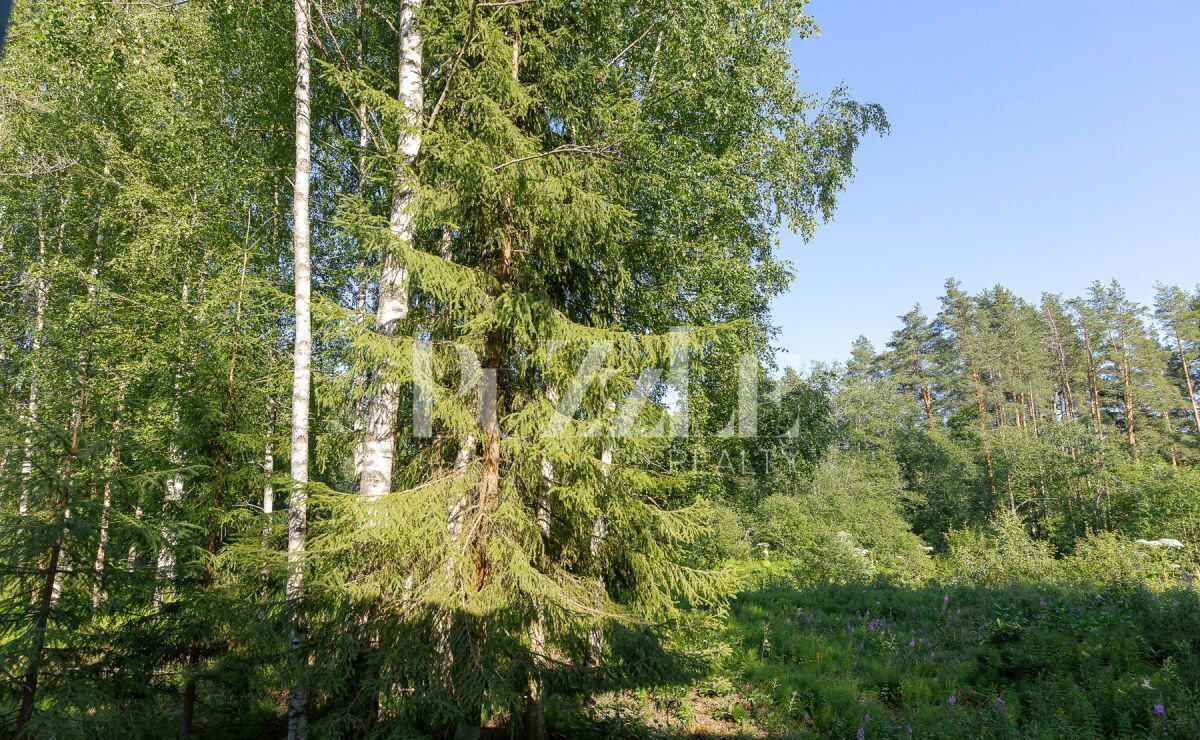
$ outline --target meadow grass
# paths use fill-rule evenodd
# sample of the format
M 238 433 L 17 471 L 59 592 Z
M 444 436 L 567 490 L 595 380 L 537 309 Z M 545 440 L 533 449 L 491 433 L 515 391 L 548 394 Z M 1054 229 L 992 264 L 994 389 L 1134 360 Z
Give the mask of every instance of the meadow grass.
M 799 587 L 775 584 L 741 594 L 731 607 L 728 622 L 718 639 L 726 650 L 709 676 L 686 686 L 626 692 L 624 702 L 605 703 L 600 735 L 673 736 L 975 738 L 1200 737 L 1200 600 L 1193 590 L 1181 588 L 1155 592 L 1140 587 L 1040 585 L 902 587 L 880 583 Z

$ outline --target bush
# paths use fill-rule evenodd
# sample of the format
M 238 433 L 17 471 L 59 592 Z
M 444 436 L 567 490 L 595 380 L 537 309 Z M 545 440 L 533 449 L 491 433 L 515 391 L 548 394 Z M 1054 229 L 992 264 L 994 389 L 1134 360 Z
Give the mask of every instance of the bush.
M 1077 545 L 1076 552 L 1061 562 L 1062 579 L 1075 583 L 1098 584 L 1115 583 L 1159 589 L 1186 584 L 1196 577 L 1196 550 L 1194 546 L 1180 549 L 1147 546 L 1107 533 L 1086 538 Z
M 793 560 L 793 576 L 803 583 L 840 583 L 881 578 L 894 582 L 913 584 L 932 576 L 934 569 L 922 540 L 913 533 L 899 509 L 901 487 L 898 467 L 891 458 L 856 452 L 838 452 L 829 456 L 815 472 L 810 489 L 794 495 L 776 494 L 766 499 L 755 509 L 752 531 L 755 542 L 763 544 L 769 552 Z
M 1053 580 L 1058 571 L 1058 565 L 1048 544 L 1034 540 L 1016 515 L 1004 511 L 989 527 L 952 530 L 947 536 L 948 553 L 945 563 L 953 577 L 966 583 L 997 586 L 1016 583 Z

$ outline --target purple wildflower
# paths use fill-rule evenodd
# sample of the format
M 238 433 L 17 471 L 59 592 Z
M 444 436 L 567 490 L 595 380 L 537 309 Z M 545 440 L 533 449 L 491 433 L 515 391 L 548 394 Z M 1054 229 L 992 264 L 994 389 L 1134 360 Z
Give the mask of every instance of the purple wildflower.
M 803 717 L 803 724 L 807 725 L 811 723 L 811 718 L 810 716 L 806 711 Z
M 865 740 L 865 730 L 861 725 L 857 730 L 857 740 Z
M 864 719 L 864 723 L 868 723 L 872 721 L 872 718 L 870 713 L 869 712 L 865 715 Z
M 915 647 L 916 646 L 916 642 L 914 639 L 910 639 L 908 646 L 910 649 Z
M 1039 601 L 1039 606 L 1046 607 L 1047 603 L 1044 598 L 1040 598 Z
M 1004 710 L 1006 707 L 1006 701 L 1001 697 L 996 698 L 996 705 L 1000 710 Z
M 950 598 L 948 594 L 944 594 L 943 599 L 943 604 L 944 606 L 948 605 Z
M 1164 705 L 1160 703 L 1161 704 L 1155 704 L 1153 710 L 1155 716 L 1165 716 L 1165 709 Z
M 957 703 L 957 699 L 956 695 L 949 695 L 947 702 L 949 706 L 955 706 Z

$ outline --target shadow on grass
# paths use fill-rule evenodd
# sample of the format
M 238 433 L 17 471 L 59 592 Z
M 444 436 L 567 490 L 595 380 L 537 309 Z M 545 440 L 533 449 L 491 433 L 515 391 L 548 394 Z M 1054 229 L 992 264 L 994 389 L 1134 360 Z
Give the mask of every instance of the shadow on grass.
M 818 586 L 802 590 L 779 587 L 746 592 L 733 604 L 729 625 L 719 639 L 728 646 L 729 656 L 685 690 L 666 685 L 621 693 L 605 712 L 592 708 L 591 730 L 566 721 L 559 736 L 688 737 L 744 736 L 797 737 L 1200 737 L 1200 600 L 1190 588 L 1156 593 L 1134 586 L 1072 586 L 1019 583 L 993 587 L 969 586 L 907 588 L 883 584 Z
M 610 657 L 605 671 L 586 668 L 587 643 L 557 646 L 563 659 L 546 672 L 549 729 L 557 738 L 646 737 L 970 737 L 975 738 L 1200 737 L 1200 598 L 1190 588 L 1156 592 L 1133 586 L 1072 586 L 1024 583 L 995 586 L 906 587 L 877 583 L 791 587 L 780 585 L 744 592 L 731 606 L 727 622 L 704 633 L 621 627 L 606 634 Z M 436 670 L 414 675 L 413 664 L 433 665 L 432 624 L 403 635 L 372 634 L 375 683 L 357 684 L 348 672 L 359 646 L 325 640 L 315 630 L 312 720 L 334 737 L 443 735 L 455 701 L 444 693 L 448 682 Z M 180 667 L 169 658 L 182 652 L 187 642 L 166 627 L 171 608 L 159 616 L 106 635 L 109 657 L 77 657 L 76 686 L 93 686 L 96 694 L 75 696 L 74 701 L 105 709 L 111 726 L 127 726 L 126 738 L 154 737 L 133 728 L 174 728 Z M 257 653 L 221 647 L 202 679 L 201 735 L 233 738 L 278 736 L 282 730 L 281 696 L 263 696 L 254 708 L 237 701 L 253 693 L 261 666 Z M 459 670 L 467 678 L 477 669 L 490 687 L 522 687 L 529 646 L 515 639 L 489 642 L 489 655 Z M 510 737 L 521 734 L 519 693 L 498 701 L 505 708 L 487 719 L 489 736 Z M 378 720 L 358 732 L 344 717 L 355 695 L 393 697 L 392 709 L 357 708 Z M 258 605 L 230 605 L 225 626 L 208 625 L 204 633 L 231 631 L 235 622 L 257 622 Z M 262 645 L 279 645 L 283 626 L 263 623 Z M 158 674 L 134 666 L 159 667 Z

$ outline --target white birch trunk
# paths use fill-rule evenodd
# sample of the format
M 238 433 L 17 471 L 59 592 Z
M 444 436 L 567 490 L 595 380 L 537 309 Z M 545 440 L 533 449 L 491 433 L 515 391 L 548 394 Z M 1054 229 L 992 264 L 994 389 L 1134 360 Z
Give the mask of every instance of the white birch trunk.
M 292 651 L 299 663 L 304 657 L 298 613 L 303 586 L 303 557 L 306 532 L 311 372 L 311 233 L 309 209 L 309 195 L 311 175 L 309 11 L 308 0 L 294 0 L 296 54 L 295 113 L 295 162 L 293 204 L 293 234 L 295 286 L 295 331 L 292 400 L 290 468 L 292 483 L 288 520 L 288 575 L 284 594 L 292 616 L 289 630 Z M 288 740 L 299 740 L 306 737 L 306 689 L 301 682 L 289 691 L 288 710 Z
M 104 584 L 104 576 L 109 536 L 113 480 L 119 469 L 119 438 L 121 431 L 122 414 L 126 385 L 123 383 L 118 394 L 118 398 L 112 427 L 109 454 L 105 469 L 106 474 L 102 489 L 102 503 L 99 527 L 97 549 L 93 569 L 93 578 L 92 609 L 95 613 L 106 598 L 106 590 Z
M 397 148 L 400 159 L 396 174 L 389 218 L 389 228 L 394 238 L 392 246 L 385 255 L 380 284 L 376 329 L 387 337 L 393 333 L 398 322 L 408 316 L 408 271 L 396 251 L 412 244 L 415 232 L 413 207 L 416 181 L 413 169 L 421 144 L 421 123 L 424 101 L 424 88 L 422 76 L 422 41 L 417 22 L 420 0 L 403 0 L 399 30 L 398 100 L 407 110 L 404 130 L 400 133 Z M 362 458 L 360 494 L 369 501 L 377 500 L 391 491 L 396 427 L 399 408 L 400 386 L 394 379 L 386 377 L 388 363 L 384 361 L 373 386 L 368 408 Z
M 127 555 L 127 570 L 131 573 L 135 571 L 137 564 L 138 553 L 136 541 L 130 545 Z M 141 523 L 143 516 L 143 507 L 139 504 L 135 505 L 134 516 L 136 522 Z
M 37 423 L 39 402 L 37 370 L 34 363 L 29 371 L 29 388 L 25 422 L 25 431 L 21 472 L 21 489 L 18 510 L 22 518 L 28 514 L 30 489 L 33 467 L 33 436 Z M 43 277 L 39 274 L 35 284 L 35 313 L 30 346 L 30 362 L 36 363 L 41 347 L 45 313 L 48 301 L 48 291 Z M 39 271 L 45 266 L 45 236 L 41 210 L 39 205 L 37 230 L 39 255 Z
M 160 610 L 164 601 L 167 589 L 174 580 L 176 559 L 175 550 L 178 544 L 178 539 L 174 525 L 173 518 L 178 512 L 179 505 L 182 499 L 184 487 L 181 474 L 175 473 L 167 481 L 162 510 L 162 519 L 159 532 L 164 544 L 158 551 L 156 562 L 156 576 L 155 589 L 152 596 L 152 611 L 156 613 Z M 179 452 L 176 444 L 172 442 L 169 453 L 170 463 L 174 466 L 180 465 Z
M 598 515 L 594 521 L 590 541 L 590 554 L 598 566 L 602 547 L 607 534 L 606 524 L 602 515 Z M 597 625 L 591 628 L 589 632 L 589 655 L 590 663 L 594 668 L 601 665 L 604 646 L 602 629 Z M 610 446 L 606 442 L 602 447 L 600 458 L 602 475 L 607 479 L 611 466 L 613 454 Z M 602 571 L 597 575 L 597 583 L 598 593 L 603 594 L 606 589 L 606 583 Z
M 167 480 L 162 509 L 159 530 L 160 537 L 165 544 L 159 548 L 156 560 L 156 577 L 151 606 L 154 614 L 160 610 L 166 595 L 166 589 L 175 581 L 176 551 L 178 536 L 174 520 L 183 497 L 184 483 L 178 468 L 183 464 L 176 438 L 173 434 L 168 451 L 168 460 L 174 471 Z M 176 368 L 173 385 L 172 429 L 177 430 L 180 425 L 179 397 L 182 378 L 181 368 Z M 181 302 L 185 312 L 189 299 L 189 285 L 185 279 L 181 291 Z M 180 327 L 181 339 L 183 332 L 183 318 Z
M 262 509 L 268 520 L 268 534 L 270 527 L 270 520 L 274 512 L 275 493 L 272 479 L 274 471 L 274 449 L 273 445 L 274 423 L 274 410 L 268 409 L 268 422 L 264 444 L 264 452 L 261 467 L 265 480 L 262 493 Z
M 260 619 L 267 619 L 267 601 L 269 594 L 269 552 L 271 548 L 271 533 L 273 529 L 273 519 L 275 494 L 272 478 L 274 471 L 274 456 L 273 440 L 275 415 L 273 401 L 268 397 L 267 404 L 267 424 L 261 468 L 264 478 L 262 494 L 262 510 L 265 516 L 265 521 L 262 537 L 262 548 L 264 552 L 264 562 L 260 573 L 261 595 L 263 602 L 260 607 Z

